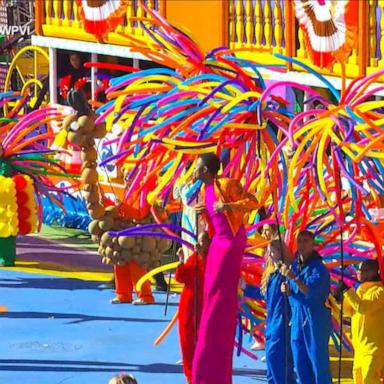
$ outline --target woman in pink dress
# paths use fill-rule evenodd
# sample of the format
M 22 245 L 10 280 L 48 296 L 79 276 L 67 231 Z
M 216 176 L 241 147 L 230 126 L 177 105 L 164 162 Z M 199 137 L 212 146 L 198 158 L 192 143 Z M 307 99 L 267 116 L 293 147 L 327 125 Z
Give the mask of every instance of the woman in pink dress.
M 213 236 L 211 242 L 206 262 L 204 284 L 202 316 L 198 330 L 197 343 L 193 362 L 192 377 L 192 384 L 232 384 L 232 362 L 238 305 L 237 294 L 241 263 L 246 243 L 246 236 L 243 224 L 245 213 L 258 208 L 258 203 L 254 196 L 244 191 L 241 185 L 237 180 L 217 177 L 220 167 L 220 160 L 216 155 L 209 153 L 200 156 L 197 162 L 194 175 L 195 179 L 200 179 L 203 183 L 200 195 L 202 204 L 197 205 L 196 210 L 206 215 Z

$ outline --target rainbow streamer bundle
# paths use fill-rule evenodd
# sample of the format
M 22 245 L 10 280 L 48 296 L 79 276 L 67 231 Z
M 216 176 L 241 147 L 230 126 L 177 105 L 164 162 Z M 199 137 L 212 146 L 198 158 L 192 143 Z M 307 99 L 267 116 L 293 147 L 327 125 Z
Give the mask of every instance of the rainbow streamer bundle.
M 262 250 L 267 245 L 258 239 L 257 231 L 265 224 L 278 223 L 285 227 L 284 238 L 291 249 L 295 249 L 295 239 L 298 232 L 304 229 L 313 230 L 319 240 L 319 250 L 330 270 L 334 282 L 338 280 L 342 267 L 347 279 L 354 281 L 356 277 L 354 265 L 366 258 L 378 257 L 382 274 L 384 270 L 382 253 L 383 241 L 383 223 L 373 219 L 370 212 L 381 207 L 384 185 L 383 152 L 384 144 L 384 101 L 371 101 L 371 96 L 384 87 L 371 87 L 384 71 L 354 80 L 343 92 L 336 90 L 328 80 L 312 69 L 292 58 L 276 55 L 282 62 L 289 61 L 316 76 L 330 92 L 331 96 L 327 98 L 309 87 L 295 82 L 279 81 L 267 83 L 261 74 L 266 67 L 273 71 L 282 71 L 279 65 L 266 66 L 258 63 L 255 49 L 255 61 L 242 59 L 239 51 L 219 48 L 204 55 L 196 44 L 186 35 L 170 25 L 156 13 L 146 9 L 153 19 L 136 19 L 151 40 L 126 37 L 131 43 L 131 49 L 166 67 L 136 71 L 112 80 L 107 91 L 108 102 L 98 109 L 98 122 L 106 121 L 109 130 L 118 125 L 122 134 L 112 141 L 118 143 L 118 153 L 103 163 L 115 162 L 126 170 L 130 184 L 126 191 L 126 198 L 138 194 L 141 204 L 161 204 L 166 207 L 172 203 L 172 190 L 174 183 L 190 179 L 197 155 L 213 151 L 223 159 L 223 175 L 241 180 L 246 190 L 252 192 L 265 207 L 270 218 L 260 223 L 256 214 L 249 216 L 249 244 L 247 255 L 252 259 L 247 263 L 262 267 Z M 243 307 L 244 329 L 249 332 L 262 320 L 263 310 L 262 299 L 244 300 L 248 307 Z M 288 89 L 305 92 L 309 97 L 304 103 L 317 106 L 299 111 L 275 93 L 277 89 Z M 335 331 L 338 326 L 335 318 Z
M 117 153 L 101 162 L 101 167 L 113 161 L 123 169 L 127 182 L 124 201 L 136 201 L 143 211 L 150 205 L 157 224 L 139 226 L 110 234 L 114 236 L 155 236 L 177 241 L 193 249 L 193 244 L 185 241 L 177 234 L 187 229 L 162 222 L 154 207 L 161 206 L 169 211 L 181 208 L 173 202 L 172 194 L 175 183 L 189 182 L 198 154 L 214 152 L 221 157 L 223 165 L 222 175 L 240 180 L 247 191 L 253 193 L 266 210 L 268 219 L 261 221 L 256 213 L 250 215 L 247 228 L 248 240 L 243 276 L 252 276 L 257 291 L 263 267 L 263 254 L 268 242 L 260 238 L 259 232 L 265 224 L 279 224 L 284 230 L 283 237 L 291 250 L 295 250 L 297 233 L 305 228 L 314 231 L 319 242 L 318 249 L 331 273 L 333 283 L 338 281 L 342 272 L 352 283 L 356 278 L 355 265 L 366 258 L 378 258 L 383 277 L 384 219 L 371 214 L 383 207 L 384 183 L 384 101 L 372 101 L 372 96 L 384 88 L 374 85 L 384 70 L 363 78 L 357 78 L 340 92 L 323 76 L 295 59 L 275 54 L 283 64 L 266 65 L 258 63 L 257 56 L 264 53 L 255 50 L 254 60 L 243 60 L 240 49 L 234 51 L 221 46 L 205 55 L 190 37 L 170 25 L 155 12 L 145 9 L 152 19 L 135 18 L 148 37 L 142 39 L 122 34 L 129 41 L 131 50 L 145 55 L 148 59 L 159 63 L 161 67 L 139 71 L 125 66 L 128 74 L 111 80 L 106 103 L 98 108 L 96 124 L 105 122 L 108 130 L 120 133 L 104 145 L 117 144 Z M 53 188 L 48 176 L 62 174 L 63 170 L 52 157 L 52 152 L 43 141 L 52 139 L 50 129 L 29 139 L 27 135 L 59 115 L 53 108 L 46 108 L 31 113 L 17 120 L 10 116 L 0 124 L 0 136 L 5 134 L 3 156 L 14 171 L 26 174 L 33 180 L 36 191 L 45 192 Z M 264 315 L 263 297 L 248 298 L 240 291 L 239 351 L 242 347 L 240 335 L 244 332 L 253 334 L 262 330 Z M 266 81 L 264 69 L 281 73 L 287 61 L 318 78 L 331 94 L 328 98 L 308 86 L 292 81 Z M 278 90 L 289 90 L 293 93 L 305 92 L 307 107 L 302 111 L 277 94 Z M 334 316 L 334 329 L 338 330 L 337 305 L 331 302 Z M 337 340 L 335 335 L 335 344 L 348 344 L 348 340 Z M 11 221 L 16 222 L 20 216 L 14 215 Z M 11 234 L 14 228 L 3 229 Z M 88 66 L 101 67 L 97 62 Z
M 57 151 L 49 149 L 50 143 L 54 140 L 54 135 L 50 128 L 49 123 L 53 120 L 61 117 L 60 113 L 54 108 L 44 108 L 16 118 L 1 118 L 0 123 L 0 171 L 1 183 L 0 192 L 1 196 L 0 203 L 0 211 L 5 213 L 1 215 L 0 230 L 0 237 L 16 236 L 18 234 L 25 234 L 35 231 L 42 217 L 40 199 L 41 195 L 46 195 L 60 206 L 62 206 L 59 200 L 49 192 L 53 191 L 61 192 L 65 189 L 55 187 L 49 176 L 71 177 L 55 158 Z

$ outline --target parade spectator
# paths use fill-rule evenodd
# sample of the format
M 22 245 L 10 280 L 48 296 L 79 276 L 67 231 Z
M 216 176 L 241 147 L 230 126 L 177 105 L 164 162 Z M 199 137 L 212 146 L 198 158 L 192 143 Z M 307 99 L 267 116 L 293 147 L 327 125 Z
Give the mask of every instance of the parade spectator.
M 87 100 L 91 98 L 91 89 L 89 81 L 90 79 L 90 73 L 88 69 L 84 68 L 82 58 L 79 53 L 75 52 L 69 53 L 69 64 L 68 69 L 64 73 L 66 74 L 59 80 L 59 87 L 60 95 L 64 101 L 67 99 L 68 94 L 71 89 L 81 89 L 85 96 Z
M 77 52 L 73 52 L 69 54 L 69 60 L 70 66 L 68 75 L 69 73 L 70 77 L 71 75 L 70 88 L 73 88 L 75 83 L 81 78 L 85 78 L 89 76 L 89 70 L 85 68 L 84 68 L 82 59 L 79 53 Z
M 291 344 L 295 371 L 299 384 L 332 384 L 332 379 L 330 370 L 328 345 L 331 332 L 331 314 L 326 305 L 330 290 L 330 275 L 320 256 L 315 250 L 315 241 L 313 232 L 305 230 L 299 233 L 297 241 L 298 256 L 290 268 L 283 264 L 280 272 L 290 280 L 281 284 L 282 292 L 288 294 L 292 313 L 291 318 Z

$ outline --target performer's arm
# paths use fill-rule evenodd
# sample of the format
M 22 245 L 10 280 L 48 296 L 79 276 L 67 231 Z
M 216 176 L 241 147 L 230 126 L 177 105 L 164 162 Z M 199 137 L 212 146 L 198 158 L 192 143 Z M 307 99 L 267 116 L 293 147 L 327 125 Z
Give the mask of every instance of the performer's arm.
M 195 259 L 195 254 L 192 254 L 185 263 L 181 260 L 181 264 L 177 267 L 175 275 L 175 279 L 180 283 L 186 283 L 193 273 L 194 264 L 193 263 Z
M 182 248 L 179 248 L 177 252 L 177 255 L 179 259 L 180 263 L 176 269 L 175 274 L 175 280 L 180 283 L 185 283 L 186 271 L 187 268 L 186 267 L 184 263 L 184 253 Z
M 373 292 L 362 300 L 353 289 L 350 289 L 344 293 L 344 297 L 347 303 L 352 307 L 355 312 L 364 313 L 372 312 L 384 306 L 384 289 L 378 289 Z
M 344 300 L 343 309 L 343 313 L 345 317 L 350 317 L 352 316 L 354 312 L 353 308 L 349 302 L 348 300 Z
M 298 291 L 305 295 L 307 299 L 320 299 L 325 297 L 328 295 L 329 279 L 329 274 L 325 268 L 316 267 L 312 268 L 311 274 L 307 277 L 306 282 L 302 281 L 300 277 L 295 275 L 291 269 L 285 265 L 283 265 L 280 270 L 283 275 L 287 277 L 291 280 L 290 286 L 293 293 L 298 293 Z
M 229 194 L 231 198 L 232 202 L 223 202 L 223 209 L 234 210 L 240 210 L 246 212 L 254 210 L 260 207 L 260 206 L 255 196 L 251 193 L 245 192 L 241 184 L 236 180 L 232 180 L 232 181 L 229 187 Z

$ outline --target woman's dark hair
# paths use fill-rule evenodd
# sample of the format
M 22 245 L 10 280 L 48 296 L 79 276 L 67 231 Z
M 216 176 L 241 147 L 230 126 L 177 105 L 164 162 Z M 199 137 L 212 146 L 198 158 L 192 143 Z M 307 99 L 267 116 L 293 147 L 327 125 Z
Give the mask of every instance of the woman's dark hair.
M 220 159 L 219 158 L 216 154 L 212 153 L 206 153 L 199 156 L 199 157 L 203 163 L 208 169 L 211 174 L 215 175 L 219 172 L 221 165 Z
M 68 57 L 77 56 L 81 59 L 82 58 L 79 52 L 70 52 Z
M 315 236 L 314 233 L 308 230 L 303 230 L 299 232 L 298 237 L 301 236 L 299 237 L 303 237 L 312 238 L 310 239 L 315 240 Z

